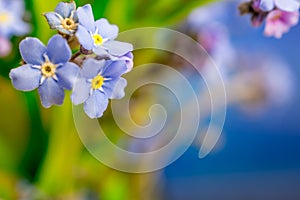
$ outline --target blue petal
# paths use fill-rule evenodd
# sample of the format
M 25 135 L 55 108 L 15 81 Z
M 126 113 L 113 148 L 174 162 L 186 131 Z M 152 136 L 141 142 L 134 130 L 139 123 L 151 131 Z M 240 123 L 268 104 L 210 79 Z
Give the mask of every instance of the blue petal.
M 93 51 L 96 55 L 100 56 L 109 57 L 110 59 L 111 56 L 106 49 L 105 49 L 101 46 L 99 46 L 95 48 L 94 47 Z
M 111 78 L 113 79 L 105 81 L 104 82 L 102 86 L 104 92 L 107 97 L 110 97 L 111 96 L 116 85 L 119 79 L 119 77 L 115 78 Z
M 39 69 L 33 68 L 32 68 L 30 64 L 27 64 L 11 70 L 9 76 L 11 78 L 13 86 L 17 89 L 19 90 L 26 91 L 30 91 L 36 89 L 39 85 L 41 77 L 41 72 Z
M 107 63 L 103 70 L 102 75 L 105 77 L 119 77 L 126 72 L 127 68 L 126 63 L 124 60 L 119 60 L 115 61 L 109 61 L 105 62 Z
M 100 60 L 100 61 L 91 58 L 84 61 L 84 62 L 82 66 L 82 71 L 81 69 L 80 76 L 82 77 L 86 77 L 84 78 L 91 79 L 95 77 L 95 76 L 99 74 L 99 73 L 103 68 L 105 66 L 105 62 L 104 60 Z
M 127 73 L 132 70 L 134 64 L 133 61 L 133 56 L 132 52 L 130 52 L 118 58 L 118 60 L 124 60 L 126 63 L 127 69 L 125 73 Z
M 58 80 L 58 84 L 62 87 L 68 90 L 70 90 L 72 89 L 76 79 L 79 73 L 80 68 L 75 64 L 70 62 L 68 62 L 62 66 L 57 68 L 56 73 Z
M 69 3 L 61 2 L 59 3 L 55 9 L 55 12 L 59 14 L 64 18 L 69 18 L 71 14 L 72 11 L 75 11 L 76 7 L 75 3 L 74 1 Z
M 40 97 L 42 104 L 45 108 L 49 108 L 50 107 L 54 104 L 58 105 L 62 105 L 64 100 L 64 92 L 63 88 L 59 86 L 57 82 L 52 78 L 46 78 L 46 79 L 43 83 L 38 89 L 40 96 Z
M 7 7 L 9 11 L 20 17 L 23 17 L 24 12 L 25 8 L 24 2 L 19 0 L 17 1 L 13 0 L 15 1 L 7 1 L 8 3 L 8 7 Z
M 132 52 L 128 52 L 128 53 L 122 56 L 126 57 L 127 57 L 127 58 L 132 60 L 134 57 L 133 53 Z
M 261 0 L 260 4 L 260 8 L 264 11 L 269 11 L 273 9 L 274 9 L 275 6 L 274 1 L 275 0 Z
M 61 24 L 61 20 L 58 15 L 60 14 L 53 12 L 47 12 L 49 13 L 45 13 L 44 15 L 47 21 L 51 28 L 52 29 L 57 29 L 59 25 L 60 26 Z
M 95 22 L 95 26 L 98 28 L 98 32 L 103 38 L 114 39 L 117 37 L 119 29 L 118 30 L 118 26 L 110 24 L 107 19 L 103 18 L 101 19 L 100 19 Z
M 127 85 L 127 83 L 126 79 L 125 79 L 121 77 L 116 84 L 114 88 L 111 97 L 110 95 L 110 99 L 120 99 L 124 97 L 125 95 L 125 94 L 124 90 Z
M 46 52 L 46 47 L 41 42 L 41 41 L 36 38 L 27 37 L 27 38 L 22 41 L 21 42 L 19 46 L 21 55 L 23 59 L 26 63 L 36 65 L 41 65 L 43 62 L 44 64 L 44 58 L 43 56 Z
M 65 63 L 69 61 L 71 57 L 71 50 L 66 40 L 61 36 L 57 34 L 58 35 L 54 35 L 49 41 L 47 47 L 47 54 L 51 62 L 55 64 L 61 64 Z
M 275 0 L 275 3 L 278 8 L 284 11 L 291 12 L 297 12 L 299 9 L 299 2 L 295 0 Z
M 111 54 L 115 56 L 121 56 L 133 50 L 133 48 L 132 44 L 113 40 L 114 41 L 108 41 L 103 44 L 103 48 L 104 46 L 108 51 Z
M 18 24 L 18 26 L 14 26 L 10 27 L 13 29 L 11 31 L 15 34 L 13 35 L 21 36 L 28 33 L 30 30 L 30 25 L 21 20 L 18 20 L 14 23 L 17 24 Z
M 94 45 L 94 42 L 91 35 L 89 34 L 88 30 L 84 27 L 80 25 L 79 24 L 76 34 L 77 39 L 78 37 L 79 42 L 84 48 L 88 50 L 92 50 Z
M 74 86 L 72 96 L 71 94 L 71 99 L 74 105 L 82 104 L 83 103 L 88 99 L 91 87 L 91 83 L 88 83 L 85 78 L 77 78 Z
M 77 14 L 79 21 L 80 25 L 84 26 L 87 30 L 93 33 L 94 33 L 95 29 L 94 18 L 91 6 L 92 5 L 88 4 L 82 7 L 79 7 L 77 10 Z
M 79 22 L 77 12 L 75 12 L 73 16 L 73 20 L 77 23 Z
M 87 100 L 84 104 L 84 109 L 87 115 L 91 118 L 98 118 L 102 116 L 108 105 L 108 99 L 106 95 L 98 90 L 95 90 L 93 93 Z
M 13 35 L 12 32 L 11 27 L 7 27 L 0 24 L 0 35 L 3 37 L 9 38 Z

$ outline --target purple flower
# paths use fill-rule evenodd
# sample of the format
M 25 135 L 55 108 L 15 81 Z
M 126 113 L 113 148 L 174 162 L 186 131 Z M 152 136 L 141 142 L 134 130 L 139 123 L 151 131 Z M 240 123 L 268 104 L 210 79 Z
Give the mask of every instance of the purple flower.
M 256 12 L 252 14 L 251 18 L 251 22 L 254 27 L 258 27 L 262 24 L 265 19 L 267 15 L 267 13 L 265 12 L 258 11 L 260 12 Z
M 279 10 L 275 10 L 271 12 L 270 12 L 267 17 L 266 19 L 266 23 L 264 32 L 266 36 L 273 36 L 277 38 L 281 38 L 283 34 L 289 31 L 290 27 L 291 27 L 297 24 L 299 19 L 299 12 L 287 12 Z
M 134 64 L 133 61 L 133 56 L 132 52 L 130 52 L 124 55 L 119 57 L 117 60 L 124 60 L 126 64 L 127 68 L 128 69 L 124 72 L 127 73 L 132 70 Z
M 78 18 L 76 12 L 76 5 L 74 1 L 70 2 L 71 3 L 60 2 L 55 9 L 55 12 L 49 12 L 44 14 L 51 28 L 51 29 L 55 29 L 64 34 L 71 35 L 73 35 L 77 29 L 78 23 Z
M 256 12 L 260 12 L 260 8 L 261 0 L 252 0 L 251 5 L 251 6 Z
M 98 118 L 102 116 L 107 107 L 108 103 L 108 99 L 121 98 L 124 96 L 124 88 L 127 84 L 125 79 L 120 77 L 127 69 L 125 61 L 108 61 L 100 60 L 100 61 L 90 58 L 84 62 L 74 87 L 72 96 L 71 97 L 73 104 L 76 105 L 84 103 L 84 109 L 87 115 L 91 118 Z
M 270 11 L 274 9 L 275 9 L 275 7 L 281 10 L 289 12 L 294 12 L 299 10 L 299 1 L 297 0 L 260 0 L 260 9 L 262 9 L 264 11 Z
M 118 27 L 115 25 L 111 25 L 107 20 L 103 18 L 96 21 L 94 21 L 94 18 L 90 4 L 84 6 L 77 9 L 77 13 L 79 20 L 79 25 L 77 30 L 76 35 L 81 45 L 87 50 L 92 50 L 95 54 L 100 55 L 104 55 L 108 54 L 114 56 L 118 56 L 116 57 L 122 56 L 129 52 L 133 50 L 132 44 L 117 41 L 113 40 L 118 36 Z
M 30 28 L 28 24 L 24 22 L 22 18 L 25 10 L 23 1 L 21 0 L 0 0 L 0 36 L 8 38 L 12 36 L 13 35 L 23 35 L 29 32 Z
M 4 37 L 1 37 L 0 35 L 0 57 L 4 57 L 8 55 L 11 51 L 12 47 L 12 45 L 10 41 Z
M 64 99 L 64 89 L 71 90 L 79 71 L 79 67 L 75 63 L 68 62 L 71 56 L 71 51 L 65 39 L 59 35 L 54 35 L 49 41 L 47 47 L 42 44 L 41 41 L 35 38 L 25 38 L 20 44 L 20 52 L 22 57 L 26 64 L 17 68 L 11 70 L 9 75 L 12 80 L 12 83 L 16 89 L 24 91 L 30 91 L 38 88 L 39 93 L 41 100 L 43 106 L 47 108 L 54 104 L 61 105 Z

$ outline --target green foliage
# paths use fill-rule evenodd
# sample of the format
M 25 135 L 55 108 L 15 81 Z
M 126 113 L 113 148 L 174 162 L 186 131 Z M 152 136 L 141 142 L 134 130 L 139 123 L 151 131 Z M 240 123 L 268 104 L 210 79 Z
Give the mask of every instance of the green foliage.
M 158 1 L 154 0 L 132 0 L 126 1 L 114 0 L 110 0 L 104 13 L 104 16 L 111 20 L 113 22 L 118 24 L 122 30 L 131 28 L 151 26 L 157 27 L 166 26 L 171 26 L 176 24 L 184 20 L 187 15 L 195 8 L 213 1 L 214 0 L 162 0 Z M 95 4 L 95 9 L 96 9 L 101 6 L 101 4 Z M 107 2 L 101 0 L 98 2 Z M 106 5 L 106 3 L 103 4 Z
M 32 183 L 53 196 L 59 196 L 63 193 L 68 193 L 88 187 L 101 195 L 102 199 L 112 200 L 129 199 L 131 189 L 129 184 L 130 174 L 124 174 L 111 170 L 89 156 L 80 142 L 73 123 L 70 100 L 66 98 L 64 106 L 52 108 L 46 112 L 41 107 L 36 91 L 23 94 L 19 91 L 15 91 L 10 83 L 8 75 L 11 68 L 18 67 L 21 60 L 18 49 L 18 45 L 22 38 L 12 37 L 13 50 L 7 58 L 0 58 L 0 90 L 1 94 L 0 105 L 1 116 L 0 129 L 0 197 L 8 199 L 13 196 L 12 192 L 16 182 L 16 177 L 29 179 Z M 132 28 L 151 26 L 172 26 L 183 21 L 190 11 L 196 7 L 214 1 L 212 0 L 75 0 L 78 6 L 82 6 L 87 3 L 92 3 L 95 20 L 105 16 L 110 22 L 119 26 L 121 31 Z M 32 28 L 30 36 L 37 37 L 45 43 L 56 32 L 50 29 L 42 13 L 54 10 L 59 0 L 44 1 L 38 0 L 25 0 L 27 10 Z M 118 129 L 114 127 L 114 123 L 109 123 L 104 126 L 111 134 L 110 138 L 116 142 L 120 136 Z M 157 56 L 153 53 L 147 55 L 136 51 L 136 60 L 140 63 L 146 62 L 145 59 L 153 59 Z M 15 176 L 1 172 L 9 169 Z M 113 121 L 108 114 L 106 121 Z M 87 185 L 78 185 L 79 180 Z M 83 171 L 85 175 L 75 177 Z M 49 122 L 49 129 L 44 127 Z

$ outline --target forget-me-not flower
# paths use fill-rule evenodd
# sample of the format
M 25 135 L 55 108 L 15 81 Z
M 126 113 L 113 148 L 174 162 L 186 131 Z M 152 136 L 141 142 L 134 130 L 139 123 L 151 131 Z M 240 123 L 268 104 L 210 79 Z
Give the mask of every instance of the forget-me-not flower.
M 288 12 L 294 12 L 299 10 L 299 6 L 300 4 L 298 0 L 260 0 L 260 9 L 262 9 L 264 11 L 270 11 L 274 9 L 275 7 L 281 10 Z
M 73 1 L 69 3 L 64 2 L 60 2 L 56 7 L 54 12 L 48 12 L 44 14 L 49 24 L 51 29 L 55 29 L 59 31 L 61 33 L 69 35 L 73 35 L 76 32 L 78 24 L 78 18 L 76 12 L 76 5 L 74 1 Z
M 107 107 L 108 103 L 108 99 L 121 98 L 124 96 L 124 88 L 127 83 L 125 79 L 119 76 L 125 73 L 127 69 L 125 61 L 120 60 L 114 61 L 96 60 L 91 58 L 84 61 L 83 65 L 75 84 L 71 98 L 74 105 L 76 105 L 84 103 L 84 109 L 86 114 L 91 118 L 98 118 L 102 116 Z
M 76 35 L 81 45 L 87 50 L 92 50 L 95 54 L 99 55 L 103 55 L 108 54 L 117 57 L 122 56 L 129 52 L 133 50 L 133 46 L 131 44 L 114 40 L 118 34 L 118 27 L 115 25 L 111 25 L 107 20 L 103 18 L 96 21 L 94 21 L 94 17 L 92 11 L 91 4 L 86 5 L 78 8 L 77 11 L 79 22 L 78 31 L 77 29 Z
M 24 11 L 25 9 L 23 0 L 0 0 L 0 36 L 2 37 L 9 38 L 14 35 L 23 35 L 29 32 L 30 28 L 29 24 L 25 23 L 22 18 L 23 18 Z
M 47 108 L 54 104 L 61 105 L 64 99 L 64 89 L 71 90 L 74 83 L 79 72 L 79 68 L 76 64 L 69 62 L 71 55 L 71 51 L 65 39 L 59 35 L 54 35 L 49 41 L 47 47 L 39 40 L 35 38 L 25 38 L 20 44 L 20 52 L 22 57 L 26 64 L 17 68 L 11 70 L 9 75 L 15 88 L 24 91 L 30 91 L 38 88 L 39 93 L 41 100 L 43 106 Z
M 124 60 L 126 64 L 127 68 L 128 69 L 124 72 L 126 73 L 130 72 L 132 69 L 134 64 L 133 61 L 133 57 L 134 57 L 132 52 L 128 52 L 128 53 L 124 55 L 117 58 L 116 60 Z
M 264 34 L 267 36 L 273 36 L 277 38 L 281 38 L 283 34 L 288 32 L 291 27 L 296 25 L 298 23 L 299 19 L 299 12 L 288 12 L 280 10 L 273 10 L 267 15 L 266 19 L 266 23 L 264 31 Z

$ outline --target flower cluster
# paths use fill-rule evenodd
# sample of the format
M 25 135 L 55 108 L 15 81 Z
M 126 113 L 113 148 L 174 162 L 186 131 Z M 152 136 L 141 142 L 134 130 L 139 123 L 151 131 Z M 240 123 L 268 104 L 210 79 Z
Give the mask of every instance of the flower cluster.
M 20 44 L 20 52 L 25 64 L 17 68 L 11 70 L 10 77 L 15 88 L 24 91 L 30 91 L 37 88 L 41 99 L 42 105 L 47 108 L 53 105 L 59 105 L 63 104 L 65 95 L 63 90 L 73 90 L 71 97 L 73 105 L 84 104 L 84 109 L 87 115 L 91 118 L 98 118 L 102 116 L 108 105 L 108 99 L 116 99 L 124 97 L 124 89 L 127 83 L 125 79 L 120 76 L 128 72 L 133 68 L 133 54 L 130 52 L 134 49 L 131 44 L 114 40 L 118 34 L 118 26 L 109 24 L 106 19 L 101 19 L 94 21 L 91 5 L 86 5 L 77 9 L 74 2 L 67 3 L 63 1 L 57 5 L 54 12 L 49 12 L 44 14 L 49 24 L 51 29 L 55 29 L 59 32 L 51 38 L 46 47 L 38 38 L 26 38 Z M 72 55 L 72 51 L 78 50 Z
M 24 11 L 25 9 L 23 0 L 0 0 L 0 57 L 3 57 L 9 54 L 11 50 L 11 46 L 12 46 L 9 40 L 13 35 L 20 36 L 26 34 L 29 32 L 30 28 L 29 24 L 25 23 L 23 20 Z
M 240 12 L 242 15 L 247 14 L 251 14 L 251 19 L 253 26 L 260 26 L 265 19 L 266 22 L 264 32 L 265 36 L 273 36 L 277 38 L 281 38 L 283 34 L 288 32 L 290 28 L 298 23 L 299 19 L 299 10 L 300 2 L 297 0 L 251 0 L 250 2 L 242 3 L 239 7 Z
M 194 10 L 188 17 L 188 32 L 192 34 L 195 33 L 196 35 L 197 42 L 199 42 L 213 59 L 217 66 L 224 66 L 219 70 L 223 70 L 234 62 L 234 55 L 235 53 L 230 40 L 229 30 L 225 23 L 227 19 L 226 16 L 228 15 L 227 10 L 227 6 L 228 2 L 220 2 L 207 5 Z M 195 55 L 195 59 L 199 60 L 199 55 Z

